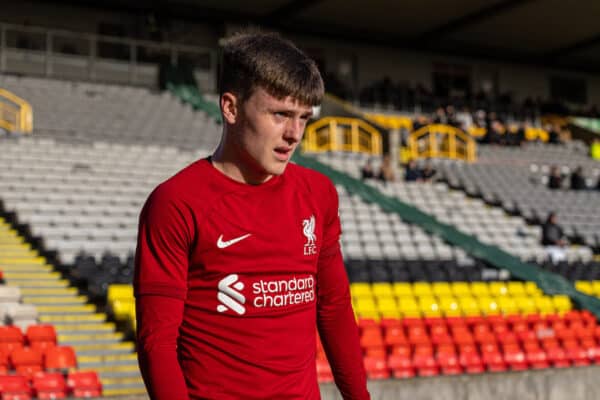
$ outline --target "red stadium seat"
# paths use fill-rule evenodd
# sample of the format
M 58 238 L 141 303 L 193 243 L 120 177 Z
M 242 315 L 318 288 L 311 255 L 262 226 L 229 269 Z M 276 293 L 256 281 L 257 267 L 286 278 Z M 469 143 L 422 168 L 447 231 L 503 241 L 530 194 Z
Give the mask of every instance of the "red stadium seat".
M 24 337 L 22 332 L 20 328 L 16 326 L 0 326 L 0 351 L 3 351 L 7 353 L 11 353 L 14 349 L 18 348 L 22 348 L 24 344 Z
M 536 369 L 548 368 L 549 366 L 548 358 L 546 352 L 538 347 L 537 349 L 525 349 L 526 360 L 531 368 Z
M 546 352 L 548 361 L 550 362 L 553 367 L 558 368 L 565 368 L 570 366 L 571 364 L 564 349 L 558 345 L 554 347 L 546 348 Z
M 56 345 L 56 332 L 54 326 L 47 324 L 41 324 L 37 325 L 31 325 L 27 328 L 26 335 L 28 341 L 31 347 L 42 349 L 45 349 Z
M 385 346 L 393 346 L 407 344 L 408 341 L 401 326 L 391 326 L 385 329 L 384 342 Z
M 387 379 L 390 375 L 387 366 L 386 359 L 382 357 L 365 356 L 363 360 L 368 379 Z
M 528 368 L 527 362 L 525 354 L 522 350 L 518 344 L 506 344 L 503 349 L 504 356 L 504 360 L 511 370 L 524 370 Z
M 43 370 L 43 356 L 41 352 L 35 349 L 28 347 L 14 349 L 10 356 L 11 363 L 14 367 L 18 374 L 30 377 L 34 374 Z
M 444 345 L 438 347 L 436 358 L 442 374 L 449 375 L 453 375 L 460 374 L 463 372 L 461 367 L 455 350 L 453 346 Z
M 68 346 L 56 346 L 48 349 L 46 353 L 45 364 L 46 370 L 50 372 L 64 372 L 68 371 L 77 367 L 77 362 L 75 353 L 72 347 Z
M 25 376 L 17 375 L 2 375 L 0 378 L 0 392 L 2 395 L 2 400 L 30 400 L 32 395 L 27 378 Z
M 438 375 L 439 371 L 437 363 L 433 355 L 433 349 L 429 346 L 416 346 L 415 349 L 412 362 L 419 376 L 433 376 Z
M 503 357 L 498 347 L 495 343 L 489 343 L 481 345 L 481 353 L 482 361 L 489 371 L 494 372 L 506 371 L 507 367 Z
M 42 373 L 40 374 L 36 374 L 33 378 L 33 387 L 36 397 L 41 400 L 52 399 L 62 399 L 67 397 L 67 388 L 65 380 L 62 374 L 58 373 Z
M 102 386 L 95 371 L 71 371 L 67 377 L 67 385 L 75 397 L 100 397 L 102 394 Z
M 317 377 L 319 382 L 331 382 L 333 381 L 333 377 L 331 369 L 329 364 L 327 360 L 325 359 L 317 359 L 316 362 Z

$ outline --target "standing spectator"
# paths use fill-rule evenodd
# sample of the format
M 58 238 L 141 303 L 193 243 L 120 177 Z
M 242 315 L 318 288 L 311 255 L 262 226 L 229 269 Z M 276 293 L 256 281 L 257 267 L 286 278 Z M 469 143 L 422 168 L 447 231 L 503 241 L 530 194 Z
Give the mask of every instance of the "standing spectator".
M 557 223 L 557 215 L 552 211 L 548 216 L 546 221 L 542 227 L 542 245 L 546 247 L 546 251 L 552 262 L 556 263 L 565 259 L 566 259 L 566 252 L 564 248 L 567 244 L 563 231 Z
M 405 181 L 408 182 L 413 182 L 421 180 L 421 172 L 418 168 L 415 160 L 410 160 L 408 164 L 406 165 L 405 170 Z
M 558 166 L 552 166 L 550 172 L 548 183 L 548 188 L 551 189 L 561 189 L 562 187 L 562 183 L 563 177 L 560 172 Z
M 430 161 L 427 161 L 424 167 L 420 172 L 421 177 L 423 181 L 428 182 L 432 181 L 436 173 L 436 171 L 432 166 Z
M 570 186 L 571 190 L 583 190 L 587 189 L 585 178 L 583 174 L 583 168 L 579 165 L 571 175 L 570 180 Z
M 374 178 L 375 177 L 375 173 L 372 164 L 372 160 L 368 159 L 365 164 L 361 169 L 361 176 L 363 180 L 366 179 Z
M 383 158 L 382 163 L 378 177 L 381 181 L 386 182 L 391 182 L 395 181 L 395 176 L 394 169 L 391 162 L 390 156 L 386 154 Z

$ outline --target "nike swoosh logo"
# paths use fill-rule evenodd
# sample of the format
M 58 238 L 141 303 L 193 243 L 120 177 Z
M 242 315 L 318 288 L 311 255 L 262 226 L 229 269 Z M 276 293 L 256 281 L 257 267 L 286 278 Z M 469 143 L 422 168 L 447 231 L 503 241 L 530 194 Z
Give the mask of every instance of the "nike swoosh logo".
M 252 235 L 249 233 L 244 235 L 227 241 L 223 241 L 223 235 L 220 235 L 217 242 L 217 247 L 221 249 L 223 249 L 239 242 Z

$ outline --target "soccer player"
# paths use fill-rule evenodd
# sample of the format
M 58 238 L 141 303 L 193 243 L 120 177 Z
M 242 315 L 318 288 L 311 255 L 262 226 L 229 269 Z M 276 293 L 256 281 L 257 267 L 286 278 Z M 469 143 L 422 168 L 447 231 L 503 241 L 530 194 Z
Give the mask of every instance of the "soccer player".
M 313 106 L 320 104 L 323 94 L 323 83 L 315 63 L 290 42 L 274 33 L 238 34 L 224 44 L 220 81 L 220 104 L 223 120 L 221 143 L 211 156 L 195 162 L 157 187 L 149 197 L 140 216 L 134 285 L 137 311 L 139 364 L 151 399 L 165 400 L 196 399 L 320 399 L 315 363 L 317 327 L 338 387 L 344 399 L 369 399 L 357 330 L 350 301 L 349 286 L 339 246 L 340 226 L 336 189 L 324 175 L 288 162 L 301 139 Z

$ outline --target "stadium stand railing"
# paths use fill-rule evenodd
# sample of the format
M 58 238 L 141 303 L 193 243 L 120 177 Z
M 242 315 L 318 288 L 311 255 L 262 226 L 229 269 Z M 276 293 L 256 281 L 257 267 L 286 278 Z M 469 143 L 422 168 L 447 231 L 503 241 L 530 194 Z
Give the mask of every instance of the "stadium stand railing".
M 382 135 L 375 127 L 358 118 L 338 117 L 329 116 L 320 119 L 307 126 L 304 139 L 302 145 L 304 151 L 318 152 L 335 151 L 346 151 L 376 155 L 381 155 L 382 151 Z

